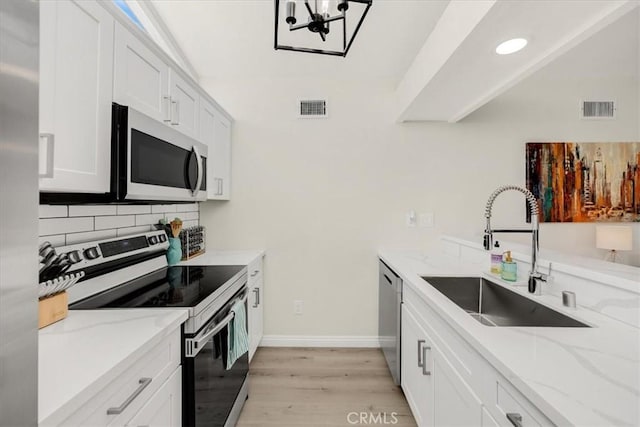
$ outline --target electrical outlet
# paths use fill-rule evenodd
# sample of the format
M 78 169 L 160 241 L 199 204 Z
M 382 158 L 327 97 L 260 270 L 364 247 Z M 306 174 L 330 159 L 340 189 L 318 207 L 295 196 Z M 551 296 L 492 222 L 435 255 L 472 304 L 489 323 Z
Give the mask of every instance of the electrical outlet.
M 303 313 L 303 301 L 301 300 L 294 300 L 294 314 L 298 315 L 302 315 Z
M 409 227 L 416 227 L 416 212 L 412 210 L 413 211 L 409 211 L 406 215 L 406 226 Z
M 431 211 L 426 213 L 421 213 L 419 216 L 419 223 L 421 228 L 432 228 L 434 225 L 434 215 Z

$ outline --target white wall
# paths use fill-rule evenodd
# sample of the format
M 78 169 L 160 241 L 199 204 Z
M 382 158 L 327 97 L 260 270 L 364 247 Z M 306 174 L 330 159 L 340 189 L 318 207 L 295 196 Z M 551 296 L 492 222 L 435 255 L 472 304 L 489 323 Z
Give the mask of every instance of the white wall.
M 201 224 L 207 226 L 209 248 L 265 248 L 265 333 L 292 335 L 377 335 L 377 247 L 429 248 L 441 233 L 479 235 L 483 228 L 483 212 L 486 199 L 497 186 L 507 183 L 524 185 L 524 143 L 528 141 L 627 141 L 638 140 L 637 21 L 635 17 L 624 24 L 607 30 L 458 124 L 428 123 L 395 124 L 389 108 L 395 95 L 392 81 L 367 81 L 365 76 L 332 76 L 315 80 L 266 78 L 218 81 L 203 79 L 202 83 L 236 118 L 233 134 L 233 194 L 231 202 L 208 202 L 201 205 Z M 541 233 L 542 246 L 592 254 L 594 227 L 589 224 L 544 224 Z M 579 121 L 578 101 L 585 95 L 613 96 L 619 104 L 617 121 Z M 494 205 L 495 225 L 523 225 L 524 201 L 520 194 L 504 194 Z M 308 95 L 329 97 L 331 117 L 325 120 L 300 120 L 295 118 L 295 100 Z M 405 213 L 410 210 L 435 213 L 435 228 L 407 228 L 404 224 Z M 304 300 L 304 315 L 292 314 L 295 299 Z M 624 45 L 611 49 L 611 39 L 624 38 Z

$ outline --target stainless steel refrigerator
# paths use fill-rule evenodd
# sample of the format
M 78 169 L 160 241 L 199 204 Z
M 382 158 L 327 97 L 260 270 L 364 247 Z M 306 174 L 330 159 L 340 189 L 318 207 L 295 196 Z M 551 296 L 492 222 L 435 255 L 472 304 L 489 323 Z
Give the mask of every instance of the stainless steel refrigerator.
M 37 388 L 38 332 L 37 328 L 38 236 L 38 103 L 39 9 L 37 0 L 1 0 L 0 5 L 0 426 L 37 426 Z

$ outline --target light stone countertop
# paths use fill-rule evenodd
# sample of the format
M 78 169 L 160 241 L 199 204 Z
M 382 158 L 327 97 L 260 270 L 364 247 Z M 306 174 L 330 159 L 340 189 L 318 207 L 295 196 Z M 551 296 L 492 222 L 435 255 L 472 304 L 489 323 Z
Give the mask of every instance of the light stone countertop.
M 207 250 L 205 253 L 189 260 L 180 262 L 178 265 L 190 266 L 205 265 L 247 265 L 259 257 L 265 254 L 264 250 L 212 250 Z
M 38 422 L 47 424 L 60 422 L 72 414 L 142 355 L 183 323 L 188 317 L 188 309 L 178 308 L 176 309 L 134 309 L 70 310 L 68 317 L 39 331 L 38 358 Z
M 478 264 L 461 265 L 459 259 L 442 255 L 427 255 L 414 251 L 379 250 L 379 257 L 401 276 L 405 286 L 410 286 L 439 315 L 482 356 L 555 424 L 586 426 L 640 425 L 640 330 L 599 313 L 580 307 L 576 311 L 563 307 L 559 297 L 548 295 L 531 297 L 525 287 L 515 287 L 482 272 L 487 266 Z M 592 328 L 508 327 L 490 327 L 482 325 L 420 277 L 425 275 L 467 275 L 484 276 L 516 292 L 593 326 Z

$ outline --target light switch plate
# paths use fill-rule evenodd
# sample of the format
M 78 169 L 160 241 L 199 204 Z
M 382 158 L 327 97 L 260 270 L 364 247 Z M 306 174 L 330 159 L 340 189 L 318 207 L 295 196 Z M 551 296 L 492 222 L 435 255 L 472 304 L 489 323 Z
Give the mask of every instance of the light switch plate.
M 426 213 L 421 213 L 419 216 L 419 224 L 421 228 L 430 228 L 434 227 L 434 213 L 430 212 Z
M 416 227 L 417 223 L 416 212 L 412 210 L 412 211 L 407 212 L 406 217 L 406 226 L 409 227 Z

